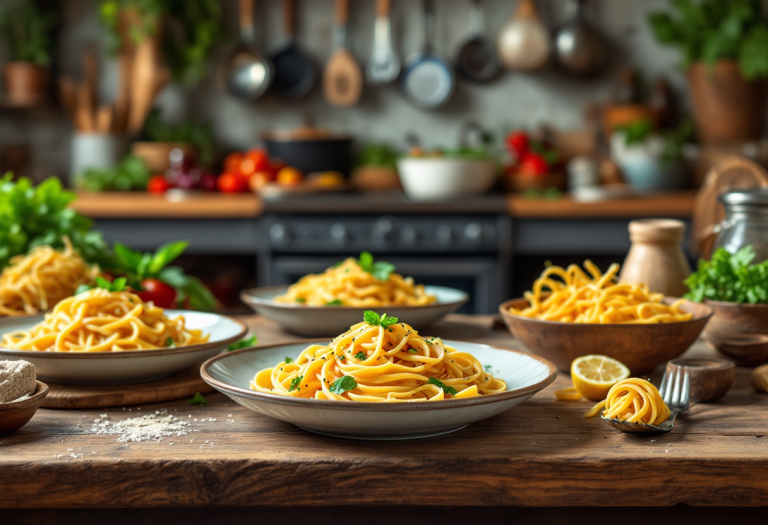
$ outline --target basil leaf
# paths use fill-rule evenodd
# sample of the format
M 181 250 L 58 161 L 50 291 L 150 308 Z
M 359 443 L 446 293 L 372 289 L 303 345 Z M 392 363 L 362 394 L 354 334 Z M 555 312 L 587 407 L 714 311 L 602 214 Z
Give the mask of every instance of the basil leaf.
M 376 312 L 370 311 L 364 311 L 364 322 L 372 326 L 376 326 L 380 325 L 381 321 L 380 316 Z
M 182 254 L 189 244 L 189 241 L 177 241 L 175 242 L 167 243 L 158 248 L 152 257 L 147 269 L 147 275 L 155 275 L 159 272 L 171 262 L 177 258 Z
M 339 299 L 335 299 L 335 300 L 328 302 L 325 303 L 325 306 L 343 306 L 343 301 Z
M 296 303 L 302 304 L 306 303 L 306 299 L 300 297 L 295 300 Z
M 100 288 L 104 289 L 108 291 L 111 291 L 112 283 L 111 283 L 106 279 L 100 276 L 97 276 L 95 280 L 96 285 L 99 289 Z
M 78 286 L 76 290 L 74 295 L 78 295 L 87 291 L 91 290 L 93 287 L 89 285 L 85 284 L 80 284 L 82 285 Z
M 296 377 L 292 380 L 289 388 L 289 392 L 296 390 L 300 390 L 300 384 L 303 379 L 303 376 L 300 376 Z
M 152 254 L 148 253 L 144 253 L 137 267 L 136 274 L 137 272 L 137 279 L 139 282 L 143 280 L 147 274 L 150 265 L 152 261 Z
M 142 258 L 141 252 L 135 251 L 120 243 L 115 243 L 113 248 L 117 258 L 124 270 L 130 272 L 134 272 L 137 270 Z
M 456 395 L 457 393 L 456 389 L 452 387 L 446 385 L 441 381 L 433 377 L 430 377 L 428 383 L 435 385 L 442 389 L 446 394 Z
M 382 327 L 387 328 L 393 325 L 398 323 L 398 318 L 394 317 L 389 317 L 388 318 L 386 314 L 384 314 L 381 319 L 381 325 Z
M 204 406 L 208 405 L 208 402 L 199 391 L 188 402 L 189 405 L 193 405 Z
M 250 337 L 244 338 L 232 344 L 228 345 L 228 351 L 233 351 L 241 349 L 253 347 L 257 344 L 257 337 L 255 333 Z
M 347 375 L 339 378 L 329 387 L 329 391 L 334 394 L 340 395 L 357 387 L 357 383 L 353 377 Z
M 286 356 L 284 362 L 287 364 L 293 363 L 295 361 L 291 358 Z
M 175 347 L 177 346 L 173 338 L 172 337 L 168 337 L 166 340 L 165 345 L 167 347 Z
M 121 277 L 114 280 L 111 284 L 110 291 L 115 292 L 121 292 L 126 289 L 127 281 L 127 277 Z
M 216 306 L 216 299 L 207 287 L 198 278 L 186 275 L 180 267 L 172 266 L 163 269 L 158 276 L 161 281 L 184 293 L 189 299 L 190 306 L 194 309 L 208 311 L 213 310 Z
M 387 281 L 392 273 L 395 271 L 396 267 L 392 264 L 388 262 L 381 261 L 374 263 L 372 270 L 368 273 L 371 273 L 376 280 L 383 281 Z
M 365 251 L 361 252 L 358 263 L 359 265 L 364 271 L 369 272 L 372 270 L 374 259 L 370 252 Z

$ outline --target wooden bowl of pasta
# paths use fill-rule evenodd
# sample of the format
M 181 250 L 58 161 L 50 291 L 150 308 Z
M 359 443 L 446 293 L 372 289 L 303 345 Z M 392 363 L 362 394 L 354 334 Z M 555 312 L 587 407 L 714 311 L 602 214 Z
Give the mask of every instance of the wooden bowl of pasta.
M 684 300 L 679 305 L 679 309 L 692 315 L 689 320 L 648 324 L 599 324 L 550 321 L 514 314 L 511 310 L 523 310 L 529 306 L 529 301 L 523 297 L 504 302 L 500 307 L 500 312 L 513 336 L 532 352 L 553 362 L 560 370 L 568 371 L 574 358 L 591 354 L 602 354 L 619 360 L 629 368 L 633 375 L 648 373 L 660 365 L 683 354 L 698 338 L 713 313 L 711 306 Z M 681 300 L 667 296 L 662 302 L 671 305 Z

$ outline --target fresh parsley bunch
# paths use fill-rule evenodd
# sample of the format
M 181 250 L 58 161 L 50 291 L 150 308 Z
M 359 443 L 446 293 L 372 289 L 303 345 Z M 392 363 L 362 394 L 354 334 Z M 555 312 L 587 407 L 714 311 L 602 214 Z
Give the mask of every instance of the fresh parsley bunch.
M 689 293 L 684 297 L 697 302 L 702 302 L 706 299 L 747 304 L 761 304 L 768 303 L 768 260 L 752 265 L 750 265 L 756 254 L 750 244 L 733 254 L 722 248 L 717 249 L 712 256 L 710 261 L 700 260 L 697 271 L 691 274 L 685 282 L 689 289 Z
M 369 252 L 365 251 L 360 254 L 358 263 L 361 269 L 366 272 L 371 274 L 376 279 L 380 281 L 387 281 L 392 273 L 395 271 L 395 265 L 385 261 L 374 261 L 374 256 Z
M 394 317 L 388 317 L 386 313 L 381 316 L 375 312 L 371 311 L 364 311 L 364 321 L 368 324 L 372 326 L 382 326 L 383 328 L 387 328 L 393 325 L 398 323 L 398 318 Z

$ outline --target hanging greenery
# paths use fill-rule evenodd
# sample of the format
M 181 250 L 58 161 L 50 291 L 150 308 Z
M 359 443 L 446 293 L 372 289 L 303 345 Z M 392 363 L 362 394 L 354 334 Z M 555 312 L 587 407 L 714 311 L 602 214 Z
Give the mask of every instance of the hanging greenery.
M 43 9 L 36 2 L 29 0 L 16 0 L 0 13 L 0 33 L 7 42 L 11 61 L 28 62 L 45 67 L 51 63 L 53 44 L 51 34 L 56 22 L 55 12 L 50 9 Z
M 103 0 L 100 9 L 100 17 L 109 32 L 110 48 L 115 52 L 119 49 L 121 42 L 120 24 L 122 13 L 131 13 L 131 24 L 126 30 L 128 37 L 138 44 L 148 37 L 161 33 L 161 48 L 167 64 L 175 80 L 190 85 L 204 77 L 207 71 L 207 62 L 216 47 L 224 38 L 221 7 L 218 0 Z

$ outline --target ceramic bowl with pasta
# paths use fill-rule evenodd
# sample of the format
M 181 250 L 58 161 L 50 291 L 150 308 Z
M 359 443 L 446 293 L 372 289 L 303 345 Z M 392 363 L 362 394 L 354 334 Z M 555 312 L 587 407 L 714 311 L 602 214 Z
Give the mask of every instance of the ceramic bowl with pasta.
M 355 324 L 332 340 L 285 343 L 234 352 L 212 358 L 202 366 L 201 375 L 207 383 L 239 403 L 261 414 L 287 422 L 309 431 L 333 436 L 363 439 L 408 439 L 434 436 L 458 430 L 472 423 L 500 414 L 521 403 L 553 382 L 557 374 L 555 366 L 544 359 L 520 352 L 467 342 L 451 341 L 424 335 L 405 322 L 388 324 L 382 314 L 378 323 L 368 318 Z
M 248 329 L 241 321 L 216 314 L 175 310 L 163 310 L 127 291 L 112 291 L 96 288 L 61 300 L 48 314 L 28 317 L 12 317 L 0 320 L 0 359 L 22 359 L 32 363 L 41 379 L 58 383 L 103 385 L 157 380 L 187 368 L 222 351 L 229 344 L 242 338 Z
M 709 306 L 650 292 L 643 283 L 617 283 L 618 265 L 614 264 L 604 274 L 588 260 L 585 264 L 587 272 L 573 264 L 566 269 L 553 266 L 547 268 L 525 297 L 508 301 L 502 304 L 499 310 L 513 336 L 532 352 L 550 360 L 566 372 L 575 358 L 598 352 L 618 360 L 627 366 L 635 375 L 649 372 L 659 365 L 679 356 L 696 341 L 713 312 Z
M 437 286 L 425 286 L 397 273 L 394 266 L 384 261 L 375 261 L 369 253 L 363 252 L 358 259 L 350 258 L 339 262 L 320 273 L 306 275 L 292 285 L 251 289 L 241 292 L 241 299 L 258 313 L 275 321 L 294 333 L 306 336 L 334 336 L 360 321 L 365 310 L 373 308 L 384 311 L 394 317 L 407 318 L 412 326 L 418 329 L 426 327 L 460 308 L 468 299 L 467 294 L 460 290 Z

